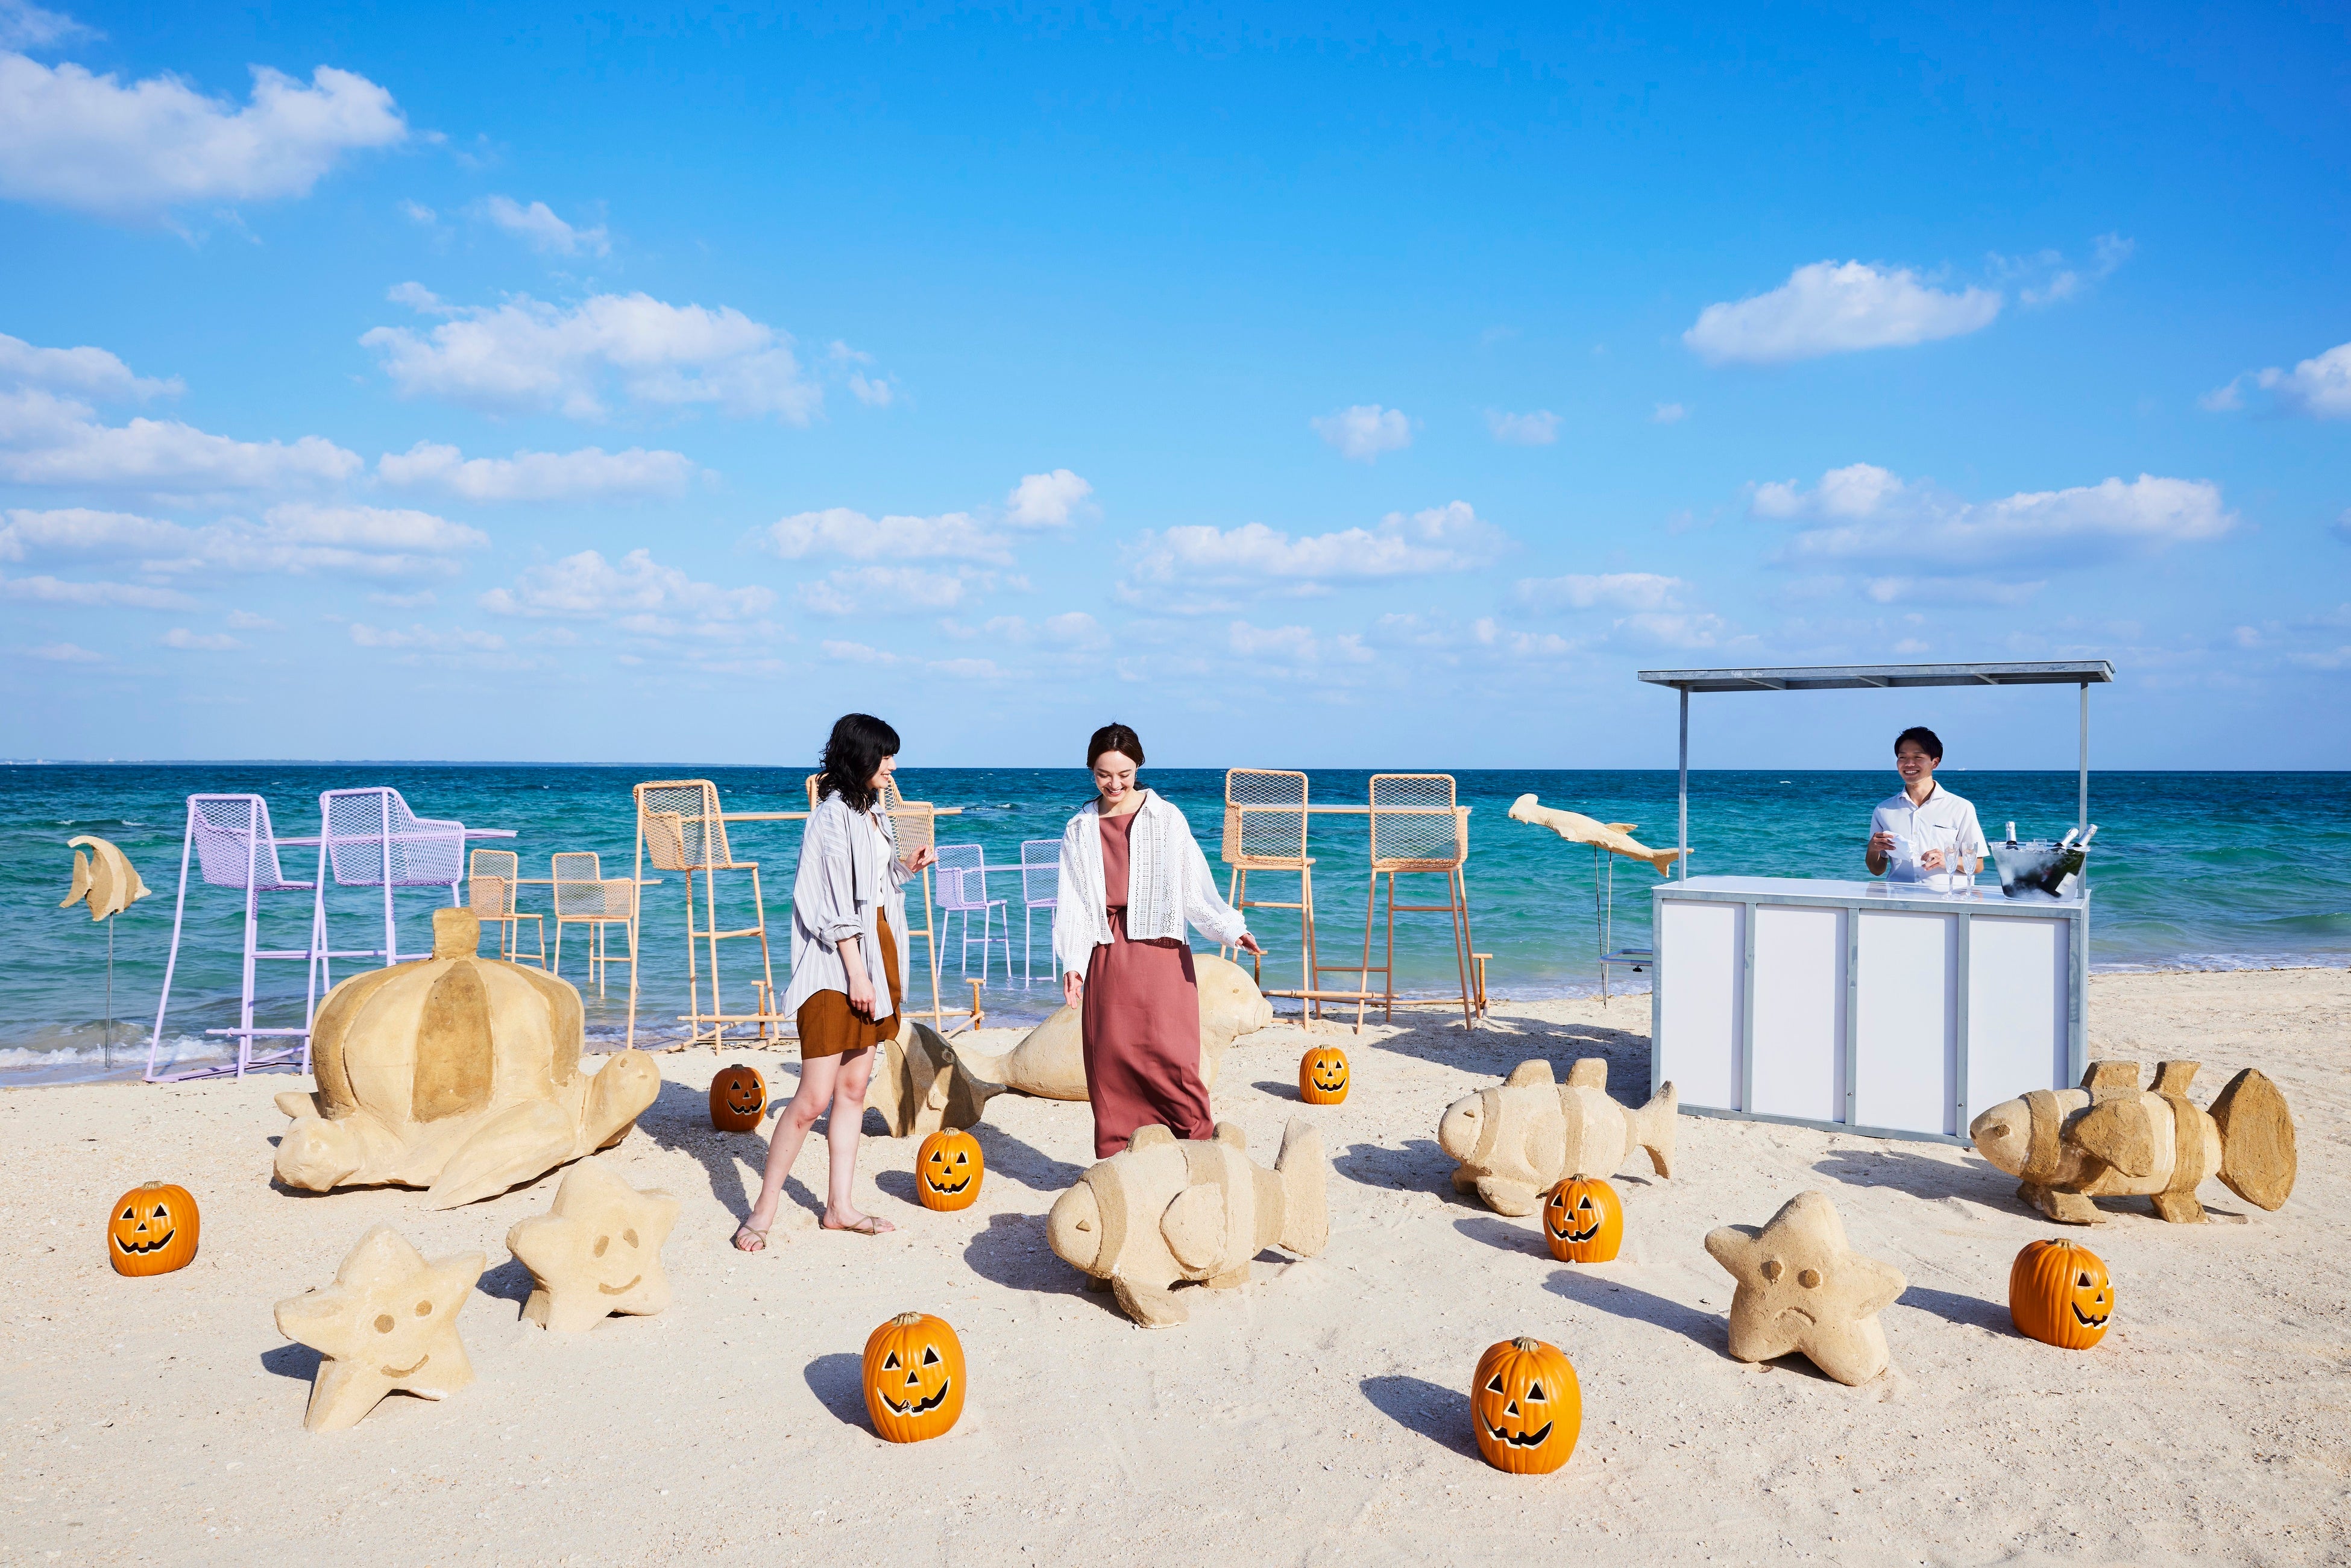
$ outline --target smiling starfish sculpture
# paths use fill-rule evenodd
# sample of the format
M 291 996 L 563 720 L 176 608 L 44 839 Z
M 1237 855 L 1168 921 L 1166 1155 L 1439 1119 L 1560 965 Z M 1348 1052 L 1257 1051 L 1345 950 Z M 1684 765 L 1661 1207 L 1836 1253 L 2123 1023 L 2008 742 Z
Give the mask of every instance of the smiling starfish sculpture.
M 483 1253 L 460 1254 L 431 1262 L 388 1226 L 369 1229 L 343 1261 L 332 1285 L 281 1301 L 275 1306 L 276 1325 L 287 1338 L 318 1350 L 325 1357 L 317 1373 L 303 1424 L 310 1431 L 333 1431 L 353 1427 L 386 1396 L 397 1390 L 436 1401 L 469 1385 L 475 1376 L 456 1330 L 456 1318 L 486 1265 Z
M 529 1270 L 535 1285 L 521 1315 L 550 1330 L 585 1333 L 610 1314 L 653 1315 L 668 1308 L 672 1298 L 660 1254 L 680 1212 L 680 1203 L 664 1190 L 637 1190 L 595 1162 L 582 1162 L 565 1174 L 549 1213 L 517 1222 L 507 1234 L 507 1248 Z
M 1784 1205 L 1766 1227 L 1735 1226 L 1715 1228 L 1704 1239 L 1707 1250 L 1738 1281 L 1729 1315 L 1729 1354 L 1737 1360 L 1754 1364 L 1800 1351 L 1830 1377 L 1847 1385 L 1860 1385 L 1884 1371 L 1891 1360 L 1877 1314 L 1907 1287 L 1905 1276 L 1890 1266 L 1851 1250 L 1840 1218 L 1827 1197 L 1817 1190 L 1804 1192 Z

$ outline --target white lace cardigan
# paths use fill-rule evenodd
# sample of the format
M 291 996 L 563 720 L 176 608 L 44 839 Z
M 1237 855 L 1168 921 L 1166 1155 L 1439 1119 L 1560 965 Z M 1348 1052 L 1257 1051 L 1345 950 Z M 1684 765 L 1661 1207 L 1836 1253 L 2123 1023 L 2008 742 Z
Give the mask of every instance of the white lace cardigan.
M 800 846 L 792 894 L 790 981 L 780 1010 L 792 1015 L 810 997 L 823 990 L 848 991 L 846 969 L 837 944 L 852 936 L 862 938 L 861 952 L 877 1005 L 886 1005 L 889 992 L 876 931 L 876 912 L 887 912 L 898 944 L 902 977 L 908 955 L 903 887 L 909 877 L 898 857 L 893 824 L 884 812 L 853 812 L 837 793 L 827 794 L 809 818 Z
M 1181 810 L 1147 789 L 1131 827 L 1126 931 L 1130 939 L 1185 938 L 1186 922 L 1222 945 L 1234 942 L 1248 930 L 1246 919 L 1218 894 L 1208 865 Z M 1061 844 L 1059 883 L 1053 926 L 1054 953 L 1061 973 L 1086 974 L 1094 947 L 1111 943 L 1101 847 L 1098 800 L 1084 806 L 1069 821 Z

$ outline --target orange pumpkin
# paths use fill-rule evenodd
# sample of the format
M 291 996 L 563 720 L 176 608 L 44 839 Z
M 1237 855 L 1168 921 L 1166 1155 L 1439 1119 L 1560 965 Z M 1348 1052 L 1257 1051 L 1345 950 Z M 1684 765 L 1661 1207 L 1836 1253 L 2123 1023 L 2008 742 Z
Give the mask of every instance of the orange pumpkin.
M 1496 1468 L 1516 1475 L 1554 1472 L 1567 1462 L 1580 1436 L 1582 1411 L 1580 1384 L 1571 1362 L 1555 1345 L 1521 1336 L 1489 1346 L 1478 1364 L 1471 1392 L 1474 1436 L 1480 1454 Z
M 915 1442 L 945 1434 L 957 1422 L 966 1400 L 966 1367 L 963 1349 L 953 1329 L 940 1318 L 912 1312 L 898 1314 L 873 1331 L 866 1344 L 862 1363 L 862 1385 L 868 1411 L 879 1436 L 892 1442 Z
M 954 1211 L 968 1207 L 977 1197 L 985 1170 L 984 1153 L 977 1139 L 967 1131 L 944 1128 L 926 1136 L 917 1149 L 915 1163 L 916 1188 L 919 1200 L 925 1208 L 940 1211 Z
M 737 1062 L 721 1069 L 712 1081 L 709 1092 L 709 1112 L 713 1128 L 725 1132 L 747 1132 L 757 1130 L 767 1103 L 767 1089 L 762 1075 L 749 1064 Z
M 148 1182 L 124 1194 L 113 1206 L 108 1228 L 107 1254 L 117 1273 L 138 1278 L 165 1273 L 185 1267 L 196 1256 L 201 1221 L 196 1203 L 187 1189 L 175 1184 Z
M 1563 1262 L 1593 1263 L 1615 1260 L 1622 1242 L 1625 1220 L 1621 1198 L 1610 1184 L 1604 1179 L 1579 1175 L 1558 1181 L 1547 1193 L 1541 1213 L 1544 1238 L 1553 1256 Z
M 1349 1061 L 1343 1050 L 1332 1044 L 1310 1048 L 1301 1058 L 1299 1071 L 1300 1096 L 1306 1103 L 1322 1105 L 1341 1103 L 1346 1099 L 1350 1082 Z
M 2022 1250 L 2012 1264 L 2010 1284 L 2011 1315 L 2015 1327 L 2024 1335 L 2059 1348 L 2085 1351 L 2097 1344 L 2106 1332 L 2115 1297 L 2106 1265 L 2087 1249 L 2065 1240 L 2035 1240 Z

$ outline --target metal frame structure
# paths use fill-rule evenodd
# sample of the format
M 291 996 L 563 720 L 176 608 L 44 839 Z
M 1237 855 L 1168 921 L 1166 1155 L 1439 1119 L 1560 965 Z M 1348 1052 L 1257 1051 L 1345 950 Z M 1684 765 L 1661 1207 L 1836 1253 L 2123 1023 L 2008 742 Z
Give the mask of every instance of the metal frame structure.
M 518 963 L 528 961 L 546 970 L 548 965 L 543 916 L 534 912 L 521 912 L 517 904 L 520 871 L 518 853 L 509 850 L 475 848 L 469 853 L 466 904 L 484 925 L 499 926 L 498 957 Z M 535 956 L 519 953 L 519 923 L 526 918 L 533 922 L 538 947 Z
M 1020 869 L 1024 911 L 1024 950 L 1023 980 L 1024 988 L 1033 983 L 1033 915 L 1038 909 L 1057 910 L 1060 839 L 1023 841 Z M 1059 963 L 1051 955 L 1051 931 L 1049 920 L 1049 958 L 1056 970 Z M 1056 972 L 1048 977 L 1058 986 L 1060 977 Z M 1050 891 L 1039 897 L 1040 886 Z
M 1448 774 L 1374 774 L 1369 783 L 1369 861 L 1371 872 L 1357 1003 L 1359 1030 L 1370 998 L 1367 977 L 1375 971 L 1384 977 L 1384 1021 L 1393 1021 L 1395 915 L 1398 913 L 1447 913 L 1451 922 L 1460 980 L 1460 998 L 1466 1028 L 1474 1030 L 1479 1013 L 1470 971 L 1474 965 L 1466 883 L 1468 817 L 1458 803 L 1455 779 Z M 1399 875 L 1445 875 L 1448 902 L 1444 904 L 1396 904 L 1395 878 Z M 1368 963 L 1378 902 L 1378 883 L 1383 873 L 1388 877 L 1385 963 L 1376 967 Z M 1382 854 L 1383 822 L 1390 838 L 1389 853 Z M 1434 831 L 1426 818 L 1446 818 L 1443 829 Z
M 1301 989 L 1308 1016 L 1320 1016 L 1321 1002 L 1311 995 L 1319 986 L 1322 967 L 1319 964 L 1312 877 L 1315 859 L 1307 853 L 1310 794 L 1309 777 L 1301 771 L 1236 768 L 1228 769 L 1221 854 L 1230 870 L 1228 904 L 1237 910 L 1259 908 L 1298 911 L 1301 919 Z M 1293 873 L 1300 878 L 1298 900 L 1291 902 L 1249 899 L 1247 885 L 1251 871 Z M 1253 958 L 1253 977 L 1262 989 L 1262 956 Z M 1238 949 L 1220 946 L 1219 956 L 1237 956 Z
M 384 947 L 340 956 L 381 956 L 383 967 L 430 956 L 430 952 L 398 954 L 394 894 L 398 888 L 447 887 L 451 906 L 460 904 L 459 884 L 465 874 L 465 842 L 468 837 L 513 837 L 511 832 L 468 831 L 460 821 L 416 817 L 397 789 L 384 786 L 328 790 L 320 794 L 320 869 L 315 890 L 316 916 L 323 930 L 327 919 L 325 903 L 329 872 L 336 886 L 381 889 L 384 928 Z
M 563 852 L 550 856 L 550 883 L 557 933 L 553 971 L 559 976 L 564 928 L 569 923 L 588 925 L 590 978 L 604 996 L 610 962 L 625 962 L 635 974 L 641 890 L 632 879 L 602 877 L 600 855 L 594 852 Z M 607 927 L 617 923 L 626 928 L 629 956 L 617 959 L 609 955 Z
M 678 1018 L 690 1025 L 685 1045 L 705 1043 L 723 1051 L 729 1023 L 754 1025 L 760 1041 L 773 1041 L 789 1019 L 773 1010 L 778 996 L 773 980 L 758 862 L 734 860 L 725 827 L 730 817 L 720 810 L 716 784 L 706 779 L 643 781 L 633 788 L 636 814 L 636 881 L 641 884 L 649 846 L 655 868 L 684 874 L 690 1012 Z M 762 959 L 762 977 L 752 982 L 757 1004 L 751 1013 L 725 1012 L 716 962 L 721 940 L 757 937 Z M 716 873 L 749 872 L 755 925 L 738 928 L 718 929 L 716 906 Z M 705 1013 L 700 1001 L 697 940 L 708 944 L 712 987 L 711 1006 Z M 632 962 L 628 1042 L 632 1047 L 638 988 L 637 967 Z M 704 923 L 699 930 L 695 925 L 695 878 L 702 876 Z
M 976 842 L 937 846 L 938 860 L 935 862 L 939 912 L 945 917 L 963 916 L 958 945 L 960 976 L 968 976 L 968 949 L 975 943 L 968 931 L 968 915 L 976 911 L 983 915 L 983 935 L 977 940 L 982 950 L 983 965 L 981 981 L 985 987 L 991 946 L 1002 945 L 1009 983 L 1008 916 L 1008 900 L 989 897 L 987 891 L 987 869 L 983 847 Z M 1002 936 L 996 936 L 994 922 L 998 911 L 1003 911 L 1006 923 Z

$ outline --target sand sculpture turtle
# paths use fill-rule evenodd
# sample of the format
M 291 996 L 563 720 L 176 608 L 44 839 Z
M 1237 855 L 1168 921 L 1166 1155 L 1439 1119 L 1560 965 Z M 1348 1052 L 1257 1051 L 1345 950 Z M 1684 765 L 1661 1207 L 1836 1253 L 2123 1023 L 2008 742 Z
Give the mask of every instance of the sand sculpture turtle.
M 577 989 L 559 977 L 525 966 L 476 956 L 480 923 L 470 909 L 436 910 L 432 957 L 367 972 L 335 986 L 317 1014 L 311 1041 L 318 1092 L 278 1094 L 277 1105 L 295 1119 L 279 1144 L 274 1167 L 287 1186 L 321 1193 L 341 1186 L 390 1184 L 430 1188 L 430 1207 L 444 1209 L 487 1197 L 622 1139 L 659 1092 L 660 1071 L 646 1052 L 624 1050 L 591 1074 L 581 1071 L 582 1009 Z

